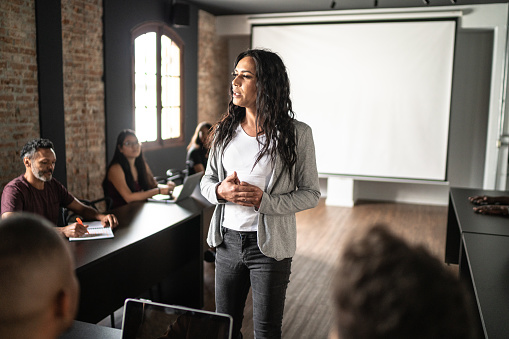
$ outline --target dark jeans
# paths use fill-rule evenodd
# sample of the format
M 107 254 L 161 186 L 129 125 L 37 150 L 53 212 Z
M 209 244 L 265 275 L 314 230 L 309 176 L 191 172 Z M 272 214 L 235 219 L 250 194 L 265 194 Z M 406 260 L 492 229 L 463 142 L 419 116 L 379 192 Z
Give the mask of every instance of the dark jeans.
M 223 243 L 216 250 L 216 284 L 215 288 L 216 308 L 217 312 L 229 314 L 234 318 L 232 338 L 241 338 L 240 330 L 242 325 L 243 315 L 246 300 L 250 287 L 252 287 L 253 305 L 253 322 L 255 338 L 281 338 L 281 332 L 284 306 L 287 288 L 291 271 L 291 258 L 278 261 L 262 254 L 257 243 L 257 232 L 240 232 L 229 229 L 223 227 L 224 237 Z

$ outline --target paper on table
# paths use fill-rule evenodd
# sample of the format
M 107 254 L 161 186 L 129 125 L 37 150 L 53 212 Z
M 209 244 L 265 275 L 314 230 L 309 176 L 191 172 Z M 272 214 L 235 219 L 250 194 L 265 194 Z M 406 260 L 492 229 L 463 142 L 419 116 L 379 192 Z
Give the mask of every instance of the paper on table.
M 89 233 L 87 233 L 80 237 L 69 237 L 69 241 L 73 241 L 90 240 L 98 239 L 113 238 L 114 236 L 111 227 L 103 227 L 100 221 L 93 221 L 89 222 L 84 222 L 85 225 L 89 225 L 87 229 Z

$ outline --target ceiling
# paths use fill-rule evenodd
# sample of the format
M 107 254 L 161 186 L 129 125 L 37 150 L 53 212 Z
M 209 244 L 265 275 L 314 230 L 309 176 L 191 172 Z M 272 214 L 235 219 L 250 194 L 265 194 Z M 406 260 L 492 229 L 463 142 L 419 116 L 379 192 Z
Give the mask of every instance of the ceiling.
M 188 3 L 195 5 L 199 8 L 217 16 L 222 15 L 247 14 L 276 13 L 287 12 L 318 11 L 329 10 L 331 5 L 332 0 L 187 0 Z
M 423 7 L 444 6 L 486 3 L 501 3 L 508 2 L 508 0 L 405 0 L 182 0 L 210 13 L 217 16 L 227 15 L 250 14 L 282 13 L 287 12 L 298 12 L 319 11 L 351 9 L 382 8 L 409 7 Z

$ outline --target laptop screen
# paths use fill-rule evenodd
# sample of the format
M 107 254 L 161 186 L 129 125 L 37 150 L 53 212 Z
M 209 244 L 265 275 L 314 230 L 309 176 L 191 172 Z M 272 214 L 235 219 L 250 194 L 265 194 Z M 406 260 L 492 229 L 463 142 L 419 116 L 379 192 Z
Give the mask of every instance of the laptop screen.
M 227 315 L 179 306 L 167 305 L 143 300 L 131 299 L 127 299 L 124 306 L 124 310 L 122 328 L 122 339 L 164 339 L 177 338 L 230 339 L 232 328 L 232 318 Z
M 198 185 L 204 172 L 199 172 L 185 178 L 184 183 L 181 185 L 175 187 L 173 193 L 173 197 L 170 195 L 155 194 L 153 197 L 148 199 L 148 201 L 161 202 L 178 202 L 183 200 L 191 196 Z

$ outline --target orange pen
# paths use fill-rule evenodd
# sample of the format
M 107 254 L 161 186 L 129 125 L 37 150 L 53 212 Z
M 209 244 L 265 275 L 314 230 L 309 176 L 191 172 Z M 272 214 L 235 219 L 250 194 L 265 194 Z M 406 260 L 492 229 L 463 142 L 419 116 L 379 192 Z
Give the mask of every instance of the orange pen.
M 83 226 L 84 226 L 84 225 L 81 219 L 80 218 L 76 218 L 77 223 Z M 89 233 L 87 229 L 86 232 L 87 233 Z

